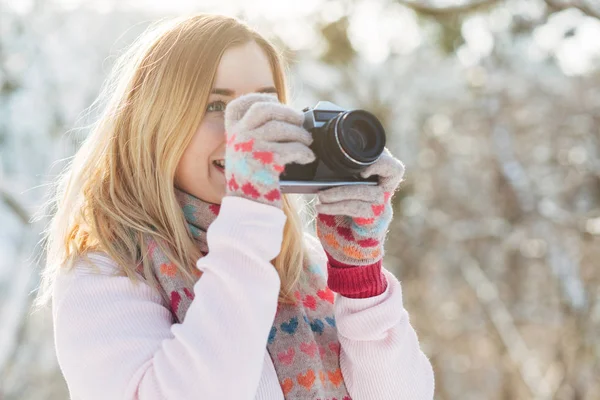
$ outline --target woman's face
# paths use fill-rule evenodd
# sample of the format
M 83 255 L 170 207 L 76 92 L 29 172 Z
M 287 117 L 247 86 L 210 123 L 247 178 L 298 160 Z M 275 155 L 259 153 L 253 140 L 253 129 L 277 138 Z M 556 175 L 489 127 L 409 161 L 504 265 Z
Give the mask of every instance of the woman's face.
M 253 41 L 246 44 L 231 48 L 225 51 L 218 67 L 214 84 L 209 99 L 205 115 L 197 130 L 179 162 L 175 175 L 175 186 L 184 191 L 210 203 L 220 204 L 226 192 L 226 181 L 223 168 L 216 164 L 224 161 L 226 136 L 224 125 L 224 112 L 226 104 L 237 97 L 248 93 L 257 92 L 276 93 L 273 76 L 267 56 L 257 43 Z

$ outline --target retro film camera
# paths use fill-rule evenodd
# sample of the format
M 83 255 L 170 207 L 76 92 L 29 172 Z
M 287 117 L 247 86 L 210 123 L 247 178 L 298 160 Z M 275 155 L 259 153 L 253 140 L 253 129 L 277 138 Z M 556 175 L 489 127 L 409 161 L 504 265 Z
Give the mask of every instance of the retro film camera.
M 337 186 L 364 184 L 377 185 L 377 175 L 364 179 L 358 174 L 377 160 L 384 150 L 386 140 L 384 128 L 378 119 L 372 114 L 364 110 L 346 110 L 330 102 L 320 100 L 314 108 L 307 107 L 303 109 L 305 118 L 303 127 L 312 134 L 313 142 L 310 147 L 316 155 L 316 159 L 313 163 L 303 165 L 295 163 L 287 164 L 280 178 L 280 185 L 282 193 L 315 193 L 320 190 Z

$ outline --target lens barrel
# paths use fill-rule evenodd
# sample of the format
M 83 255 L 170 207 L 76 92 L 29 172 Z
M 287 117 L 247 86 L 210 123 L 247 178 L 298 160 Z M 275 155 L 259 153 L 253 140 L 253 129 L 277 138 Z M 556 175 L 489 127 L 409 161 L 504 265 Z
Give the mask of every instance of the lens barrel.
M 332 169 L 340 171 L 349 171 L 358 172 L 376 161 L 384 150 L 386 140 L 385 131 L 379 120 L 372 114 L 364 110 L 352 110 L 341 113 L 329 120 L 324 127 L 324 149 L 327 154 L 326 161 Z

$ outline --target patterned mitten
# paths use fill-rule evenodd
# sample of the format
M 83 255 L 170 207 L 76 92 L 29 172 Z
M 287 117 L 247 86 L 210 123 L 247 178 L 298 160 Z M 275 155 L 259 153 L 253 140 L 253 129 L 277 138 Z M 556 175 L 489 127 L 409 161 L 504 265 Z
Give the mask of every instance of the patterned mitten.
M 304 117 L 302 113 L 282 103 L 273 95 L 253 93 L 239 97 L 228 104 L 225 111 L 225 128 L 227 133 L 225 159 L 225 173 L 227 182 L 226 195 L 242 197 L 281 208 L 282 206 L 279 178 L 287 163 L 305 164 L 314 161 L 315 155 L 309 147 L 312 142 L 312 135 L 302 127 Z
M 367 167 L 360 175 L 364 178 L 374 175 L 378 175 L 378 185 L 374 186 L 365 185 L 343 186 L 323 190 L 317 193 L 318 203 L 315 208 L 318 213 L 316 225 L 317 234 L 329 258 L 337 261 L 335 266 L 361 266 L 374 264 L 383 257 L 383 244 L 393 213 L 391 203 L 391 197 L 402 180 L 404 173 L 404 166 L 402 162 L 392 156 L 386 147 L 379 159 L 373 164 Z

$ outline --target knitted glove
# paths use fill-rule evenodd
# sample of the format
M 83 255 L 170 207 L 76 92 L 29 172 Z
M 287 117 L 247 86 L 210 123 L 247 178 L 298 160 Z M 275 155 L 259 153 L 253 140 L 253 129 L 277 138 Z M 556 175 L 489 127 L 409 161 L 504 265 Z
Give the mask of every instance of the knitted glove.
M 316 205 L 317 217 L 316 228 L 317 234 L 331 263 L 336 267 L 346 267 L 372 265 L 382 259 L 384 251 L 383 244 L 393 213 L 390 199 L 402 180 L 405 171 L 403 163 L 392 156 L 386 147 L 379 159 L 373 164 L 367 167 L 360 175 L 364 178 L 374 175 L 378 175 L 378 185 L 374 186 L 363 185 L 343 186 L 323 190 L 317 193 L 319 204 Z
M 314 161 L 315 155 L 309 147 L 312 142 L 312 135 L 302 127 L 304 119 L 303 114 L 282 103 L 273 95 L 253 93 L 238 97 L 227 105 L 225 112 L 226 146 L 225 157 L 226 195 L 243 197 L 248 199 L 282 208 L 280 184 L 279 178 L 287 163 L 305 164 Z

